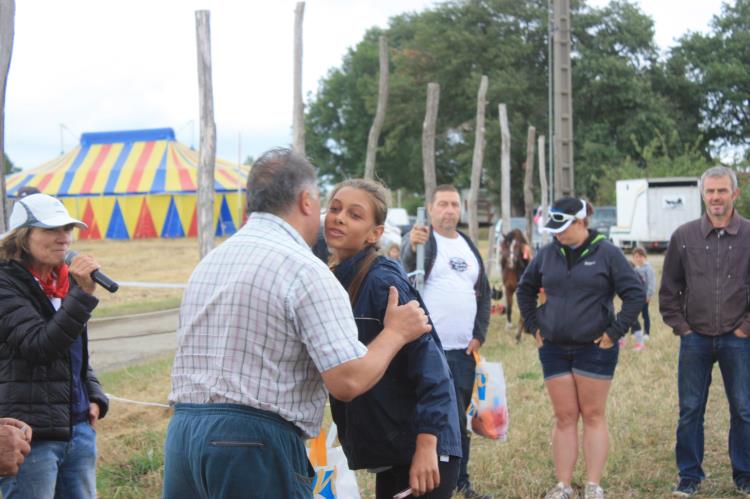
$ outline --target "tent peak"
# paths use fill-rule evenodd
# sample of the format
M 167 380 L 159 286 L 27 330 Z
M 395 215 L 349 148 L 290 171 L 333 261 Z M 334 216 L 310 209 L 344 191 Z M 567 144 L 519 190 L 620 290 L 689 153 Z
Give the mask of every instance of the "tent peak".
M 95 144 L 105 144 L 164 140 L 175 141 L 175 134 L 173 128 L 157 128 L 153 129 L 131 130 L 102 132 L 87 132 L 82 134 L 80 140 L 81 146 L 89 146 Z

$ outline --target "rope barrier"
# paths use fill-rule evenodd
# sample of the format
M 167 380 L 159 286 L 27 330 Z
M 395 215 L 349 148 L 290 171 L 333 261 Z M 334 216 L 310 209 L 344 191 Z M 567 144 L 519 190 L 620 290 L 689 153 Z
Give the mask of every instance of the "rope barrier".
M 169 404 L 165 404 L 153 402 L 146 402 L 133 400 L 112 395 L 113 394 L 106 393 L 106 396 L 111 400 L 137 405 L 147 406 L 151 407 L 170 408 Z

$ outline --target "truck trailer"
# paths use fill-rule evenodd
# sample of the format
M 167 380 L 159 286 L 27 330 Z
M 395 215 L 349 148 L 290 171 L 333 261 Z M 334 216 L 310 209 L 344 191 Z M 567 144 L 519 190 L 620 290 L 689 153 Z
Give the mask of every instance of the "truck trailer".
M 665 177 L 622 180 L 616 181 L 617 225 L 610 228 L 610 240 L 625 251 L 640 246 L 652 250 L 662 251 L 666 249 L 672 234 L 677 227 L 701 216 L 701 198 L 698 179 L 694 177 Z

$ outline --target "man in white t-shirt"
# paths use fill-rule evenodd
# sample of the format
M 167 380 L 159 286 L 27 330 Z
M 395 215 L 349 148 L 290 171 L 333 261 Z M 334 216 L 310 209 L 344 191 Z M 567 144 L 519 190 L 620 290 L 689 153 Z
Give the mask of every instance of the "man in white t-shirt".
M 415 225 L 403 239 L 401 248 L 402 262 L 407 272 L 414 271 L 416 266 L 416 245 L 425 244 L 425 285 L 422 296 L 442 345 L 453 377 L 458 404 L 459 422 L 462 432 L 462 446 L 463 458 L 457 484 L 458 492 L 466 498 L 489 498 L 471 488 L 468 471 L 470 436 L 466 428 L 466 411 L 470 403 L 474 381 L 476 367 L 472 352 L 478 351 L 485 340 L 489 321 L 491 301 L 490 288 L 479 252 L 468 236 L 457 230 L 460 214 L 461 200 L 457 189 L 450 185 L 441 185 L 436 188 L 428 205 L 431 227 Z

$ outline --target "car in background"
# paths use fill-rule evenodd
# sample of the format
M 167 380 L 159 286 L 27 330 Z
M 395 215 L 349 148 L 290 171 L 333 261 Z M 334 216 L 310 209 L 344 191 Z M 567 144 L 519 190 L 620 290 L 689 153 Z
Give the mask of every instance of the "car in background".
M 405 234 L 410 231 L 413 224 L 412 219 L 405 208 L 389 208 L 387 214 L 385 224 L 387 225 L 399 227 L 401 234 Z
M 594 212 L 589 222 L 589 228 L 597 230 L 601 234 L 608 238 L 610 237 L 610 227 L 617 225 L 617 210 L 615 206 L 599 206 L 594 208 Z

